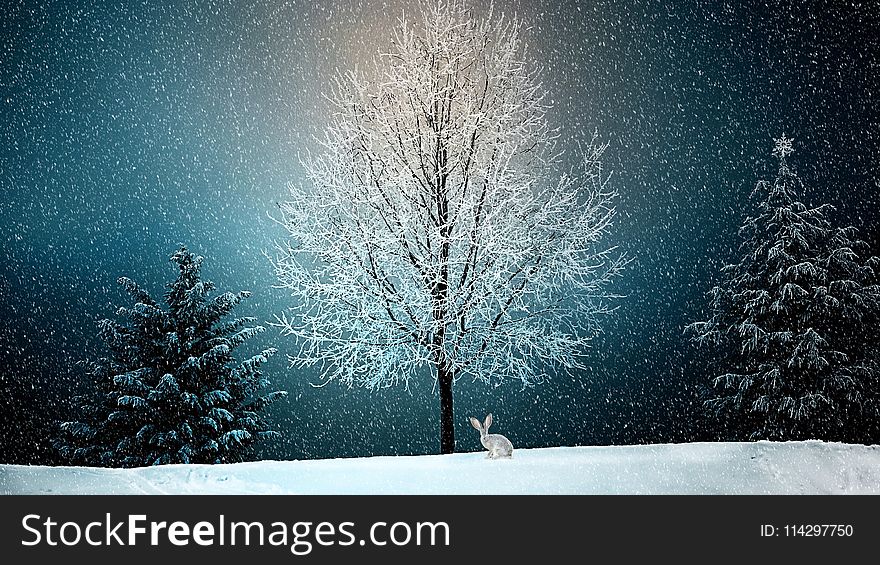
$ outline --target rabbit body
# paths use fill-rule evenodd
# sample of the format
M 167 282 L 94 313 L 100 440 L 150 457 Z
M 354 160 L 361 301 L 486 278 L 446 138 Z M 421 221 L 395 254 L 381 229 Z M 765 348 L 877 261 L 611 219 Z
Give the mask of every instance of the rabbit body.
M 498 434 L 486 434 L 485 436 L 481 436 L 481 443 L 488 451 L 487 458 L 495 459 L 505 457 L 512 457 L 513 446 L 509 439 L 502 435 Z
M 491 459 L 506 458 L 512 457 L 513 449 L 512 442 L 506 437 L 500 434 L 489 434 L 488 429 L 492 422 L 492 414 L 490 413 L 486 418 L 483 424 L 473 417 L 469 418 L 472 425 L 475 429 L 479 430 L 481 435 L 480 440 L 482 445 L 488 450 L 487 457 Z

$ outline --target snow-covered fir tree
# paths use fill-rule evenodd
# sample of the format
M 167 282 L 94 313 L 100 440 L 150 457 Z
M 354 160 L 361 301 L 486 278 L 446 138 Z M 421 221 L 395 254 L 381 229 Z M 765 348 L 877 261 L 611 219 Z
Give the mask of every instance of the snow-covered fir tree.
M 753 439 L 793 440 L 814 438 L 849 441 L 877 439 L 878 364 L 876 354 L 878 311 L 880 304 L 880 258 L 866 256 L 867 245 L 857 239 L 854 227 L 833 227 L 827 216 L 835 209 L 827 203 L 813 208 L 803 203 L 804 185 L 786 160 L 793 151 L 792 140 L 784 135 L 775 141 L 774 155 L 779 159 L 778 173 L 774 182 L 759 181 L 751 197 L 757 201 L 756 213 L 746 219 L 740 231 L 743 240 L 739 262 L 722 267 L 723 282 L 709 292 L 710 319 L 688 326 L 698 344 L 713 347 L 720 373 L 715 376 L 707 406 L 736 426 L 735 434 Z
M 99 322 L 99 334 L 110 355 L 91 363 L 89 372 L 98 389 L 92 394 L 77 398 L 77 421 L 63 422 L 57 445 L 69 463 L 127 467 L 174 463 L 216 463 L 242 461 L 255 441 L 277 437 L 260 414 L 266 406 L 286 395 L 285 391 L 263 392 L 269 384 L 258 368 L 276 351 L 269 348 L 239 364 L 233 357 L 233 349 L 264 330 L 261 326 L 248 327 L 256 320 L 249 317 L 223 320 L 250 292 L 225 293 L 210 297 L 215 285 L 200 278 L 202 260 L 182 246 L 170 259 L 178 268 L 177 280 L 167 285 L 164 307 L 131 280 L 124 277 L 117 280 L 134 300 L 134 306 L 117 310 L 124 322 L 106 319 Z

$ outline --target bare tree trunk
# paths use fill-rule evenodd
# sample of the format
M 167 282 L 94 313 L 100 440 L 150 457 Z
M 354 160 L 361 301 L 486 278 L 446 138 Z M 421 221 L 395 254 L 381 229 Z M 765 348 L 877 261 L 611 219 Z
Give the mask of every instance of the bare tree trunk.
M 440 223 L 440 274 L 433 289 L 434 307 L 434 318 L 437 328 L 434 339 L 438 383 L 440 396 L 441 442 L 441 454 L 454 454 L 455 448 L 453 406 L 453 377 L 450 363 L 444 346 L 446 338 L 446 322 L 448 318 L 449 264 L 451 250 L 450 241 L 449 205 L 447 198 L 446 185 L 448 178 L 444 172 L 447 164 L 447 151 L 438 137 L 438 154 L 439 172 L 437 176 L 437 213 Z
M 441 454 L 452 454 L 455 450 L 454 424 L 453 411 L 453 377 L 446 362 L 437 363 L 437 377 L 439 389 L 440 401 L 440 432 Z

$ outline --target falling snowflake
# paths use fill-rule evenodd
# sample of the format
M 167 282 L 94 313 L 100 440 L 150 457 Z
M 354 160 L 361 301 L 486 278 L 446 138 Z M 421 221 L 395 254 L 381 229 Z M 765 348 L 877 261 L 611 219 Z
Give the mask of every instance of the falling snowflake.
M 793 152 L 793 138 L 787 138 L 784 132 L 781 137 L 777 139 L 774 138 L 774 146 L 773 155 L 777 156 L 783 159 Z

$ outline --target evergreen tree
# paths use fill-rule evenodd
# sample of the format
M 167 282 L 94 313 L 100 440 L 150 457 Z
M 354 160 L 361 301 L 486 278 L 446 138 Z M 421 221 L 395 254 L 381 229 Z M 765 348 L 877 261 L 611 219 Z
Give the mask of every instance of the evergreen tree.
M 813 438 L 864 442 L 876 433 L 878 365 L 874 348 L 880 303 L 880 258 L 865 256 L 866 244 L 856 239 L 855 227 L 834 228 L 826 216 L 835 209 L 828 204 L 810 208 L 801 201 L 804 185 L 785 160 L 792 152 L 792 140 L 783 135 L 775 144 L 774 154 L 780 159 L 775 182 L 760 181 L 751 196 L 758 200 L 757 214 L 746 219 L 740 231 L 743 238 L 740 262 L 723 267 L 723 282 L 709 293 L 710 318 L 688 326 L 698 344 L 714 346 L 722 372 L 715 377 L 707 406 L 743 426 L 738 432 L 752 439 L 795 440 Z
M 224 293 L 211 298 L 214 284 L 200 279 L 202 259 L 183 247 L 170 258 L 178 268 L 177 280 L 167 285 L 164 308 L 128 277 L 117 280 L 135 302 L 134 306 L 117 310 L 124 322 L 106 319 L 99 322 L 99 334 L 110 355 L 91 363 L 89 373 L 97 387 L 89 397 L 77 397 L 78 421 L 63 422 L 57 446 L 71 463 L 101 466 L 141 466 L 174 463 L 217 463 L 242 461 L 249 446 L 258 440 L 278 437 L 260 415 L 264 408 L 287 394 L 281 391 L 262 393 L 269 384 L 258 368 L 276 351 L 269 348 L 237 365 L 231 351 L 264 329 L 260 326 L 246 327 L 256 319 L 248 317 L 222 321 L 250 292 Z

